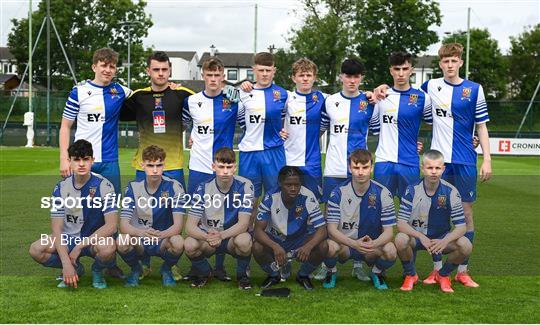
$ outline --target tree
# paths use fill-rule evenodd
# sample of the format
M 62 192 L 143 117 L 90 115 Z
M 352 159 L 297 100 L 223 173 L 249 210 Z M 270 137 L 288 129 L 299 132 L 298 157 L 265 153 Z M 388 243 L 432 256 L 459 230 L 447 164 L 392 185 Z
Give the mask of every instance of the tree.
M 142 39 L 148 35 L 148 29 L 154 24 L 144 11 L 146 3 L 142 1 L 135 3 L 129 0 L 82 0 L 76 1 L 50 0 L 50 9 L 52 17 L 78 79 L 82 80 L 93 77 L 91 66 L 93 51 L 103 47 L 111 47 L 120 53 L 119 65 L 127 60 L 128 26 L 122 24 L 122 21 L 138 22 L 131 26 L 131 50 L 132 76 L 139 76 L 144 70 L 146 56 L 148 52 L 143 49 Z M 72 85 L 71 75 L 51 25 L 51 72 L 53 85 L 60 89 L 70 89 Z M 14 26 L 8 37 L 8 45 L 19 65 L 24 66 L 28 61 L 28 18 L 11 20 Z M 41 84 L 46 84 L 46 36 L 44 31 L 39 41 L 33 57 L 34 81 Z M 46 1 L 41 1 L 38 10 L 32 13 L 33 43 L 35 40 L 41 23 L 46 15 Z M 119 77 L 127 80 L 127 68 L 119 72 Z
M 274 78 L 275 83 L 280 86 L 286 89 L 294 89 L 295 85 L 291 78 L 292 72 L 291 68 L 293 63 L 296 61 L 296 55 L 292 52 L 280 48 L 275 51 L 274 54 L 275 65 L 277 68 L 276 74 Z
M 348 56 L 359 56 L 366 66 L 367 71 L 365 83 L 365 87 L 372 87 L 384 82 L 389 82 L 391 78 L 388 72 L 388 63 L 387 59 L 390 53 L 397 50 L 408 51 L 414 54 L 424 51 L 432 44 L 438 41 L 436 33 L 428 28 L 433 25 L 441 25 L 441 16 L 438 3 L 425 0 L 307 0 L 303 0 L 306 13 L 303 25 L 291 31 L 293 35 L 290 39 L 292 48 L 297 54 L 309 57 L 319 65 L 321 79 L 337 91 L 337 77 L 341 61 Z
M 482 85 L 487 98 L 503 98 L 506 94 L 506 87 L 508 82 L 507 73 L 507 64 L 499 49 L 497 40 L 493 39 L 487 29 L 470 28 L 469 79 Z M 458 31 L 446 36 L 443 40 L 443 44 L 455 42 L 462 44 L 464 48 L 462 59 L 466 61 L 466 48 L 467 40 L 466 32 L 462 31 Z M 438 60 L 434 63 L 434 67 L 437 73 L 433 75 L 442 75 L 438 65 Z M 461 76 L 465 78 L 465 66 L 466 62 L 464 64 L 460 71 Z
M 529 100 L 532 96 L 537 85 L 540 80 L 540 23 L 535 26 L 530 27 L 517 37 L 511 37 L 511 46 L 509 60 L 509 75 L 512 86 L 511 89 L 511 95 L 515 98 Z

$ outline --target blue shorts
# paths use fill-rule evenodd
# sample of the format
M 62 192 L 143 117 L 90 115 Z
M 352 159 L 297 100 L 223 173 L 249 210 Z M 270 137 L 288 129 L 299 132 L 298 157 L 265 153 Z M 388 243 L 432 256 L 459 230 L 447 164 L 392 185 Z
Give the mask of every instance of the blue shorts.
M 303 180 L 302 185 L 308 189 L 315 194 L 316 198 L 321 202 L 322 192 L 322 179 L 320 171 L 320 166 L 318 174 L 313 168 L 303 167 L 299 167 L 303 174 Z
M 148 245 L 143 244 L 144 254 L 148 256 L 156 256 L 161 257 L 161 250 L 160 252 L 162 241 L 163 243 L 163 239 L 159 239 L 158 244 Z
M 92 166 L 91 171 L 95 173 L 99 174 L 104 177 L 111 182 L 114 187 L 116 193 L 119 194 L 121 190 L 121 186 L 120 171 L 118 161 L 113 162 L 95 162 Z
M 347 180 L 347 178 L 342 178 L 325 176 L 323 182 L 323 193 L 321 201 L 322 203 L 326 203 L 328 200 L 332 191 L 339 185 Z
M 267 233 L 270 238 L 281 246 L 285 251 L 286 252 L 290 252 L 296 250 L 302 246 L 308 238 L 310 234 L 301 235 L 297 237 L 284 240 L 284 241 L 277 239 L 276 237 L 269 233 Z
M 189 195 L 193 195 L 197 188 L 199 184 L 205 183 L 211 180 L 215 175 L 201 172 L 189 169 L 188 182 L 188 187 L 187 192 Z
M 92 245 L 88 245 L 81 250 L 80 257 L 85 256 L 94 258 L 94 256 L 91 251 Z M 75 239 L 76 237 L 75 236 L 67 235 L 68 237 L 68 243 L 67 247 L 68 249 L 68 253 L 69 253 L 73 250 L 76 245 Z
M 415 249 L 414 247 L 413 251 L 423 250 L 427 250 L 423 245 L 420 240 L 421 239 L 415 238 Z M 442 235 L 434 238 L 429 238 L 432 239 L 441 239 L 445 237 L 447 235 L 445 234 Z
M 266 193 L 278 186 L 278 177 L 279 171 L 285 164 L 285 154 L 283 146 L 273 148 L 261 151 L 245 152 L 240 151 L 239 156 L 239 175 L 248 179 L 253 183 L 255 191 L 255 197 L 261 196 L 262 192 L 262 185 Z
M 176 180 L 181 183 L 181 184 L 185 191 L 185 185 L 184 174 L 183 169 L 176 169 L 174 170 L 168 170 L 163 172 L 163 176 L 169 177 L 170 178 Z M 141 170 L 136 170 L 136 181 L 142 181 L 146 176 L 145 172 Z
M 476 197 L 477 193 L 476 189 L 477 179 L 477 171 L 476 166 L 472 166 L 460 164 L 445 163 L 446 168 L 442 176 L 443 179 L 449 182 L 457 188 L 461 196 L 462 202 L 472 202 L 476 201 Z
M 384 186 L 391 192 L 393 196 L 398 196 L 400 199 L 404 194 L 407 187 L 408 186 L 417 182 L 420 180 L 420 170 L 419 166 L 413 166 L 390 162 L 376 162 L 374 168 L 374 180 L 380 183 Z

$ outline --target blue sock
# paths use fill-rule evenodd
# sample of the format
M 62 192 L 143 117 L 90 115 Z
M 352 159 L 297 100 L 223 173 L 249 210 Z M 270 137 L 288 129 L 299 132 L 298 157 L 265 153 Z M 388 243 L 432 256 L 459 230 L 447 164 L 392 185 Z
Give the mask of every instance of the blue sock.
M 190 258 L 193 267 L 197 270 L 203 275 L 209 275 L 211 271 L 211 267 L 207 259 L 202 255 L 199 256 L 195 258 Z
M 337 263 L 338 258 L 337 257 L 333 257 L 331 258 L 329 257 L 324 260 L 324 263 L 328 269 L 331 269 L 335 267 Z
M 472 245 L 474 238 L 474 229 L 473 231 L 469 231 L 465 233 L 464 237 L 468 238 Z M 469 258 L 467 258 L 460 264 L 463 265 L 468 265 L 469 263 Z
M 431 256 L 433 257 L 432 258 L 433 262 L 438 262 L 442 260 L 442 254 L 435 254 Z
M 142 264 L 147 265 L 145 266 L 150 266 L 150 255 L 144 254 L 141 259 Z
M 402 261 L 403 273 L 404 275 L 408 275 L 412 276 L 416 275 L 414 260 L 409 260 L 411 261 Z
M 450 275 L 458 266 L 458 264 L 454 264 L 450 262 L 446 261 L 443 266 L 439 272 L 440 275 L 445 277 Z
M 375 262 L 375 266 L 381 270 L 386 270 L 393 266 L 395 262 L 395 260 L 385 260 L 381 258 L 378 258 Z
M 135 249 L 133 249 L 124 254 L 120 253 L 121 258 L 123 259 L 126 264 L 130 267 L 132 271 L 139 272 L 139 274 L 141 270 L 141 266 L 139 261 L 140 259 Z
M 238 256 L 237 259 L 237 267 L 236 269 L 237 277 L 240 276 L 244 276 L 249 265 L 250 264 L 251 256 Z
M 224 266 L 225 254 L 221 253 L 215 255 L 215 269 L 224 269 Z
M 270 263 L 266 263 L 268 264 L 261 264 L 261 266 L 262 270 L 270 276 L 275 277 L 277 277 L 279 275 L 278 271 L 273 271 L 270 265 L 272 264 Z
M 161 268 L 161 272 L 168 271 L 170 271 L 172 267 L 173 266 L 177 264 L 179 260 L 181 255 L 175 255 L 170 252 L 166 249 L 161 255 L 164 261 Z
M 317 267 L 317 265 L 314 265 L 308 262 L 304 262 L 305 263 L 302 263 L 299 272 L 298 270 L 298 275 L 304 277 L 308 277 Z
M 58 268 L 62 268 L 62 264 L 58 254 L 53 253 L 44 263 L 40 263 L 44 266 L 47 267 Z
M 113 266 L 114 260 L 114 259 L 105 262 L 100 259 L 100 258 L 96 256 L 92 265 L 92 271 L 96 272 L 100 272 L 105 268 L 109 268 Z

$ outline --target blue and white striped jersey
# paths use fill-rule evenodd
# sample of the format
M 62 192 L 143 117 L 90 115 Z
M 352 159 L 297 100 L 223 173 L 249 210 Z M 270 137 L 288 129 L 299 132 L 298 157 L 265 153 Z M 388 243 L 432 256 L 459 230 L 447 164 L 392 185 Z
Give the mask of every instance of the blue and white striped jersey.
M 324 94 L 319 91 L 315 91 L 309 94 L 302 94 L 295 91 L 289 93 L 286 108 L 285 130 L 288 134 L 288 138 L 284 141 L 286 161 L 288 166 L 313 167 L 320 172 L 321 160 L 319 134 L 320 134 L 321 112 L 324 105 L 325 98 Z
M 130 203 L 122 207 L 121 214 L 121 218 L 129 219 L 132 226 L 143 229 L 152 228 L 161 231 L 165 230 L 173 225 L 173 213 L 185 213 L 184 200 L 185 191 L 181 184 L 177 181 L 168 177 L 162 176 L 162 180 L 157 190 L 152 194 L 148 193 L 147 189 L 146 178 L 140 181 L 131 181 L 126 188 L 125 194 L 125 198 L 130 198 Z
M 227 147 L 232 148 L 236 121 L 238 112 L 238 104 L 232 102 L 228 99 L 224 97 L 222 93 L 214 97 L 209 97 L 202 91 L 187 98 L 185 102 L 182 117 L 185 124 L 192 124 L 191 136 L 193 143 L 190 153 L 189 169 L 209 174 L 213 173 L 211 168 L 214 154 L 217 150 L 223 147 Z
M 371 118 L 373 117 L 374 105 L 370 104 L 365 94 L 361 93 L 357 96 L 353 98 L 346 97 L 340 92 L 327 97 L 322 112 L 321 128 L 324 130 L 329 130 L 329 142 L 326 157 L 324 172 L 324 176 L 335 177 L 346 177 L 350 174 L 348 168 L 348 157 L 355 149 L 367 149 L 367 142 L 368 128 L 371 128 L 373 134 L 379 133 L 377 122 Z
M 377 103 L 374 110 L 374 118 L 380 126 L 379 140 L 376 152 L 376 162 L 390 162 L 413 166 L 419 166 L 419 157 L 417 151 L 417 140 L 422 118 L 427 123 L 432 124 L 431 101 L 428 95 L 419 89 L 410 88 L 406 91 L 400 91 L 393 88 L 388 91 L 387 98 Z
M 409 186 L 401 200 L 399 214 L 398 218 L 407 222 L 416 230 L 422 233 L 431 239 L 441 238 L 447 234 L 451 229 L 451 223 L 455 226 L 465 226 L 465 219 L 460 195 L 457 189 L 448 182 L 441 180 L 438 188 L 433 196 L 426 195 L 423 179 L 417 183 Z
M 312 192 L 306 188 L 302 186 L 299 194 L 296 199 L 292 208 L 288 210 L 282 201 L 282 194 L 279 188 L 272 192 L 266 194 L 258 209 L 257 220 L 262 221 L 268 221 L 266 231 L 271 237 L 278 241 L 283 241 L 300 237 L 312 233 L 314 229 L 325 225 L 325 220 L 320 209 L 318 200 Z
M 475 124 L 479 124 L 486 123 L 489 119 L 485 98 L 482 86 L 469 80 L 465 80 L 457 86 L 449 83 L 442 78 L 427 80 L 422 86 L 422 90 L 428 93 L 432 100 L 433 120 L 433 136 L 431 144 L 431 149 L 436 149 L 443 153 L 444 157 L 446 163 L 452 163 L 476 166 L 477 154 L 473 146 L 472 140 L 474 132 Z
M 82 139 L 89 141 L 92 145 L 94 154 L 95 162 L 114 162 L 118 161 L 118 123 L 120 110 L 124 101 L 131 93 L 130 89 L 114 82 L 106 86 L 99 86 L 89 80 L 73 87 L 69 95 L 62 117 L 72 121 L 77 120 L 77 126 L 75 134 L 75 141 Z
M 285 105 L 288 95 L 286 90 L 272 83 L 269 87 L 261 89 L 254 89 L 249 93 L 242 91 L 240 93 L 240 101 L 238 105 L 238 121 L 242 129 L 245 131 L 238 146 L 240 151 L 247 152 L 264 150 L 282 146 L 284 142 L 279 133 L 283 126 L 283 120 L 286 114 Z
M 112 212 L 116 212 L 113 202 L 115 193 L 113 185 L 105 178 L 99 174 L 91 173 L 90 179 L 80 188 L 76 188 L 74 182 L 74 174 L 59 182 L 53 190 L 52 197 L 60 199 L 57 203 L 64 202 L 60 208 L 55 211 L 51 209 L 51 218 L 64 218 L 64 224 L 63 233 L 76 237 L 88 237 L 105 224 L 104 215 Z M 80 205 L 74 203 L 77 198 L 81 198 Z M 101 207 L 98 203 L 97 200 L 101 200 Z
M 222 231 L 227 229 L 238 223 L 238 215 L 242 213 L 250 215 L 253 209 L 252 202 L 254 195 L 254 188 L 250 180 L 240 176 L 234 176 L 233 184 L 227 193 L 223 193 L 218 187 L 215 176 L 212 180 L 198 186 L 195 192 L 191 198 L 192 207 L 189 212 L 189 216 L 199 219 L 199 227 L 206 232 L 213 228 Z
M 350 238 L 357 239 L 367 235 L 372 239 L 378 238 L 382 232 L 384 227 L 391 227 L 396 224 L 396 220 L 394 204 L 392 195 L 387 188 L 375 181 L 371 180 L 368 190 L 361 196 L 356 194 L 352 185 L 352 180 L 349 179 L 334 189 L 331 193 L 327 204 L 328 208 L 327 218 L 327 222 L 338 224 L 338 229 Z

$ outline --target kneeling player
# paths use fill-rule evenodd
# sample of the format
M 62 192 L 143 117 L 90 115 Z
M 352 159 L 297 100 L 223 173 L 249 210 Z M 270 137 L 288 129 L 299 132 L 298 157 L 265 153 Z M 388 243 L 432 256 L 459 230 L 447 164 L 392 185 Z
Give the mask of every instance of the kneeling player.
M 159 147 L 152 145 L 145 148 L 142 153 L 143 167 L 146 176 L 143 180 L 130 182 L 126 189 L 125 199 L 129 199 L 129 204 L 122 208 L 120 224 L 121 235 L 118 240 L 118 251 L 124 260 L 131 268 L 131 274 L 127 277 L 125 285 L 131 287 L 139 285 L 139 279 L 142 273 L 141 259 L 145 256 L 160 256 L 164 261 L 161 268 L 162 282 L 164 286 L 172 286 L 176 285 L 171 269 L 178 261 L 183 251 L 183 239 L 180 235 L 185 211 L 183 197 L 185 193 L 184 189 L 179 182 L 170 178 L 163 176 L 164 166 L 166 155 L 165 151 Z
M 228 253 L 237 259 L 237 272 L 238 287 L 242 289 L 251 289 L 251 283 L 247 271 L 251 255 L 252 239 L 248 231 L 254 196 L 254 187 L 248 179 L 234 175 L 237 168 L 236 160 L 234 151 L 228 147 L 222 147 L 215 152 L 211 170 L 217 175 L 207 182 L 200 184 L 191 198 L 192 202 L 192 207 L 189 213 L 186 227 L 189 236 L 185 241 L 185 250 L 197 274 L 193 278 L 192 287 L 203 287 L 212 273 L 207 258 L 214 254 Z
M 113 206 L 112 201 L 115 192 L 112 184 L 100 175 L 91 173 L 92 164 L 94 160 L 92 146 L 88 141 L 82 139 L 73 143 L 68 149 L 70 169 L 73 173 L 57 184 L 53 192 L 54 201 L 59 207 L 51 208 L 51 222 L 52 234 L 45 239 L 35 241 L 30 248 L 30 254 L 34 260 L 43 265 L 49 267 L 62 268 L 63 281 L 57 287 L 71 286 L 76 288 L 80 277 L 84 271 L 83 265 L 79 261 L 80 256 L 88 256 L 93 257 L 95 261 L 92 265 L 92 284 L 94 288 L 102 289 L 108 287 L 102 274 L 104 268 L 112 266 L 114 262 L 116 247 L 112 236 L 116 232 L 118 216 Z M 74 206 L 68 203 L 67 198 L 81 203 Z M 99 198 L 102 205 L 97 204 Z
M 418 249 L 425 249 L 431 254 L 449 254 L 446 262 L 440 270 L 435 272 L 435 282 L 439 283 L 441 290 L 445 292 L 452 292 L 450 275 L 453 270 L 471 254 L 472 244 L 464 235 L 466 231 L 464 213 L 459 192 L 453 185 L 441 179 L 445 167 L 443 154 L 436 150 L 430 150 L 423 154 L 422 165 L 423 179 L 407 188 L 401 202 L 398 220 L 398 228 L 400 232 L 396 235 L 395 242 L 402 263 L 405 277 L 401 290 L 410 291 L 418 280 L 418 276 L 415 270 L 415 254 Z M 453 223 L 454 229 L 450 229 Z
M 308 291 L 314 288 L 308 276 L 323 260 L 327 251 L 325 220 L 320 210 L 318 201 L 313 193 L 301 185 L 302 173 L 298 167 L 292 166 L 285 166 L 280 170 L 278 178 L 279 188 L 266 194 L 259 207 L 255 225 L 255 241 L 253 245 L 253 253 L 256 260 L 268 275 L 261 285 L 262 288 L 267 288 L 280 282 L 279 268 L 285 264 L 287 260 L 296 257 L 302 264 L 296 278 L 297 282 Z
M 396 257 L 396 248 L 392 242 L 393 234 L 393 227 L 396 223 L 395 212 L 392 195 L 386 187 L 370 179 L 370 175 L 373 169 L 372 156 L 368 150 L 358 149 L 352 153 L 348 160 L 352 178 L 339 185 L 332 191 L 328 201 L 327 227 L 330 238 L 328 242 L 328 256 L 325 262 L 329 270 L 323 284 L 324 288 L 334 288 L 336 281 L 336 275 L 335 266 L 338 259 L 343 263 L 350 258 L 357 260 L 363 260 L 369 265 L 374 265 L 370 277 L 376 289 L 388 289 L 383 272 L 394 264 Z

